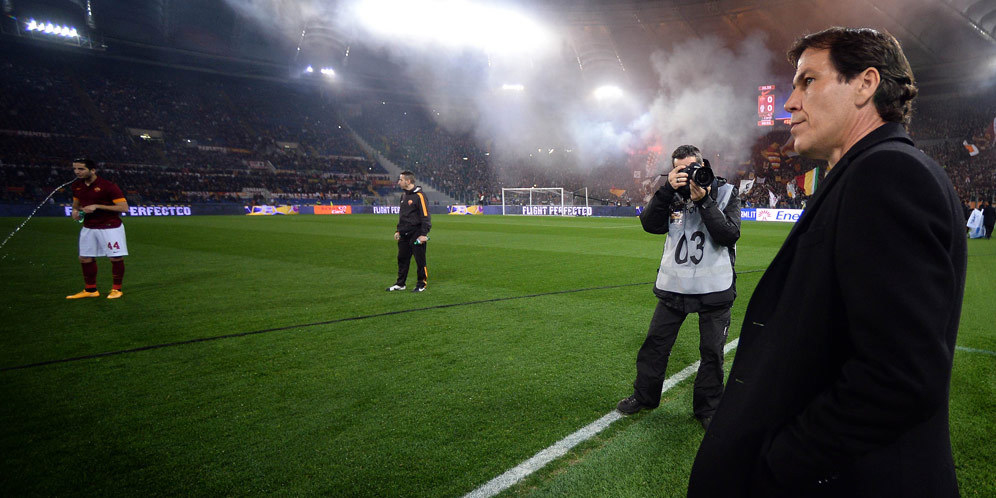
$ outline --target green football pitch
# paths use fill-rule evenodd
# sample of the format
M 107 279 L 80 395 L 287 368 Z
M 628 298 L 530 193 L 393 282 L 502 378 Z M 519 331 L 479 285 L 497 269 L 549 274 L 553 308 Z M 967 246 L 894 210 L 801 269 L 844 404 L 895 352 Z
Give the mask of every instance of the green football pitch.
M 0 277 L 5 286 L 0 316 L 0 495 L 228 495 L 463 496 L 612 411 L 617 401 L 631 393 L 635 359 L 655 304 L 652 286 L 664 237 L 643 233 L 636 219 L 436 216 L 428 251 L 429 284 L 427 293 L 385 292 L 396 276 L 395 216 L 340 216 L 127 218 L 129 248 L 122 300 L 103 299 L 110 287 L 110 263 L 100 260 L 100 299 L 64 300 L 83 286 L 75 249 L 79 225 L 65 219 L 33 219 L 0 250 Z M 702 431 L 691 415 L 691 380 L 667 390 L 661 408 L 621 419 L 502 493 L 508 496 L 682 496 Z M 951 387 L 951 434 L 962 495 L 996 496 L 996 336 L 992 327 L 996 294 L 996 241 L 971 240 L 968 279 Z M 738 249 L 738 297 L 729 339 L 737 338 L 748 297 L 788 232 L 789 225 L 745 223 Z M 695 316 L 689 316 L 671 356 L 669 376 L 698 360 Z M 0 219 L 0 236 L 11 232 L 22 219 Z

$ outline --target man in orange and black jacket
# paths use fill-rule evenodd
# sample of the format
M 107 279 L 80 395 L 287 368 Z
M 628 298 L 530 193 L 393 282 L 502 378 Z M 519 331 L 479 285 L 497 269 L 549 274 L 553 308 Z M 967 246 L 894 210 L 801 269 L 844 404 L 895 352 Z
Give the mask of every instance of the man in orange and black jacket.
M 403 171 L 399 176 L 398 184 L 402 191 L 398 225 L 394 237 L 398 244 L 398 280 L 386 291 L 398 291 L 406 289 L 406 281 L 410 266 L 410 258 L 414 255 L 417 266 L 417 282 L 413 292 L 422 292 L 426 289 L 427 279 L 426 250 L 429 232 L 431 228 L 431 217 L 428 211 L 428 204 L 424 193 L 421 187 L 415 185 L 415 175 L 410 171 Z

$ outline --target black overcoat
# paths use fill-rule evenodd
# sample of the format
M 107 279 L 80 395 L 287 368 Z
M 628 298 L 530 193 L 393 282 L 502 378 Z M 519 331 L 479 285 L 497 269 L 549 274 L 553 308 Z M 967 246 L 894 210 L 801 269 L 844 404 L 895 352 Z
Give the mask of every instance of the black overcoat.
M 759 282 L 749 302 L 725 394 L 700 447 L 691 474 L 688 495 L 696 497 L 781 496 L 903 496 L 946 497 L 958 494 L 950 444 L 948 414 L 949 384 L 965 281 L 966 241 L 961 205 L 943 168 L 916 148 L 900 124 L 886 123 L 856 143 L 831 170 Z

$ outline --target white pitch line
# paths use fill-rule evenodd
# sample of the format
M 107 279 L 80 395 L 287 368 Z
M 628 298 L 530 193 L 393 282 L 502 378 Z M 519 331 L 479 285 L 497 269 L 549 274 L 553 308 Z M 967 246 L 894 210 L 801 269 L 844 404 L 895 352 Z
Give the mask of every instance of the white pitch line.
M 616 421 L 625 416 L 616 410 L 612 410 L 604 416 L 552 445 L 542 450 L 532 457 L 464 496 L 464 498 L 490 498 L 507 489 L 552 461 L 564 455 L 577 445 L 589 439 Z M 665 380 L 662 389 L 662 394 L 689 377 L 697 371 L 700 362 L 696 361 L 676 374 Z M 737 347 L 739 337 L 724 346 L 724 353 L 728 353 Z
M 978 349 L 959 346 L 956 346 L 956 350 L 959 350 L 967 352 L 978 353 L 986 354 L 996 356 L 996 352 L 987 350 Z

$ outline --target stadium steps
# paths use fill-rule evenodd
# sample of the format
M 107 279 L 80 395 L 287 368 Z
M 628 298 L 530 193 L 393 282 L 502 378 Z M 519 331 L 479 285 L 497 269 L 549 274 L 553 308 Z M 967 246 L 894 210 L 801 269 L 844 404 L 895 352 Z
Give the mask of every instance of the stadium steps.
M 348 123 L 343 120 L 343 123 L 352 137 L 368 157 L 374 157 L 377 163 L 391 175 L 396 178 L 404 170 L 366 142 Z M 430 204 L 448 205 L 465 204 L 450 196 L 445 194 L 423 180 L 416 178 L 416 184 L 420 185 L 428 196 L 428 200 Z M 400 196 L 390 196 L 392 202 Z

